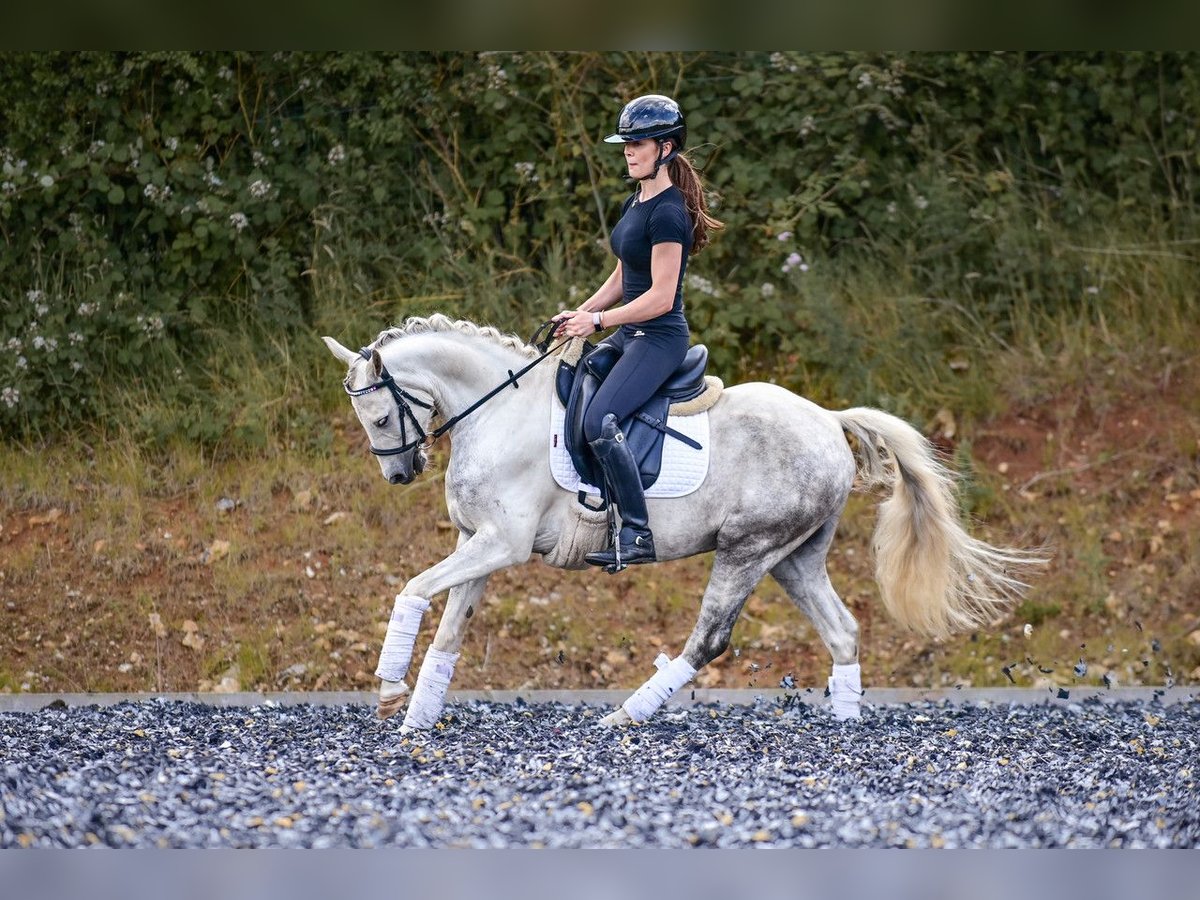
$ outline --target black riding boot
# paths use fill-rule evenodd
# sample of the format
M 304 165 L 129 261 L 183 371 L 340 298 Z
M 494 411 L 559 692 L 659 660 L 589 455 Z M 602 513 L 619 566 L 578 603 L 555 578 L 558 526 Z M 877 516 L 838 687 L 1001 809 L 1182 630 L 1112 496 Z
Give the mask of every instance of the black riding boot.
M 618 546 L 586 555 L 588 564 L 605 567 L 612 574 L 630 564 L 649 563 L 656 561 L 656 557 L 640 475 L 636 461 L 616 423 L 615 415 L 610 414 L 603 420 L 601 436 L 589 444 L 603 470 L 610 497 L 616 503 L 622 522 Z

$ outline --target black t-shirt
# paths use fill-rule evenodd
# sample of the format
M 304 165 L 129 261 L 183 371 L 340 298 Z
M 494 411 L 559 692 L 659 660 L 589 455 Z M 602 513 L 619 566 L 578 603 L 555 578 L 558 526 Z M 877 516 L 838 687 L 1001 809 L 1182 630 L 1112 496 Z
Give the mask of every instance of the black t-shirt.
M 628 303 L 652 287 L 651 258 L 653 244 L 672 242 L 682 244 L 682 260 L 672 310 L 656 318 L 637 325 L 641 328 L 651 327 L 656 330 L 687 331 L 687 325 L 683 310 L 682 287 L 692 240 L 692 223 L 680 190 L 674 184 L 646 202 L 636 202 L 636 193 L 627 200 L 622 210 L 622 216 L 612 231 L 610 241 L 613 252 L 622 263 L 623 284 L 623 302 Z

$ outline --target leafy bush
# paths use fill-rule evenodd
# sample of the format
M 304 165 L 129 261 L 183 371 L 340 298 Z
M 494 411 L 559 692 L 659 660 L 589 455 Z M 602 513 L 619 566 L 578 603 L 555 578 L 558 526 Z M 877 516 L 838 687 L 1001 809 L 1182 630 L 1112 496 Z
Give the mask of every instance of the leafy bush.
M 727 375 L 768 372 L 800 363 L 836 379 L 842 360 L 870 353 L 870 334 L 855 328 L 836 286 L 865 261 L 897 271 L 902 296 L 930 298 L 1002 333 L 1016 304 L 1048 311 L 1086 301 L 1091 278 L 1064 233 L 1081 243 L 1113 222 L 1163 240 L 1188 237 L 1195 228 L 1199 58 L 1193 53 L 345 53 L 170 53 L 8 53 L 0 55 L 0 322 L 0 420 L 9 434 L 68 426 L 122 385 L 184 403 L 215 378 L 205 367 L 215 348 L 333 327 L 367 332 L 407 313 L 441 309 L 523 332 L 560 306 L 580 302 L 611 267 L 605 239 L 627 190 L 616 150 L 600 143 L 625 99 L 652 90 L 675 94 L 687 110 L 692 145 L 728 230 L 691 264 L 687 299 L 696 328 Z M 180 434 L 208 443 L 238 427 L 232 411 Z

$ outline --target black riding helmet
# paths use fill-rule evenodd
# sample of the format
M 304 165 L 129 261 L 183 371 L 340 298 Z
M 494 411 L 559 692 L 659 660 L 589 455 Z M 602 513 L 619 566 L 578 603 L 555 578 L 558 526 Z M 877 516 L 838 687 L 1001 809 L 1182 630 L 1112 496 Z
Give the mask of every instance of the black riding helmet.
M 675 157 L 684 148 L 687 132 L 685 119 L 677 103 L 665 95 L 649 94 L 637 98 L 626 104 L 620 113 L 616 132 L 603 138 L 607 143 L 623 143 L 645 139 L 656 139 L 659 145 L 659 158 L 651 174 L 640 181 L 655 177 L 660 167 Z M 662 156 L 662 142 L 668 138 L 672 140 L 673 146 L 672 152 L 665 157 Z

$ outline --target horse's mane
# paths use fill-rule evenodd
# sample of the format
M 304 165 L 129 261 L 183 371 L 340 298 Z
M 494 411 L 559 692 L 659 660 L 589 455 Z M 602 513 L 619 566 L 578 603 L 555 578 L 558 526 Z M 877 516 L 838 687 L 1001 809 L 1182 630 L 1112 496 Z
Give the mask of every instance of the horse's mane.
M 410 317 L 400 326 L 387 329 L 379 333 L 373 345 L 378 349 L 393 341 L 406 336 L 429 333 L 442 333 L 449 332 L 481 337 L 529 358 L 535 358 L 538 354 L 537 350 L 515 335 L 503 333 L 493 326 L 482 326 L 466 320 L 454 320 L 443 314 L 439 313 L 426 317 Z

